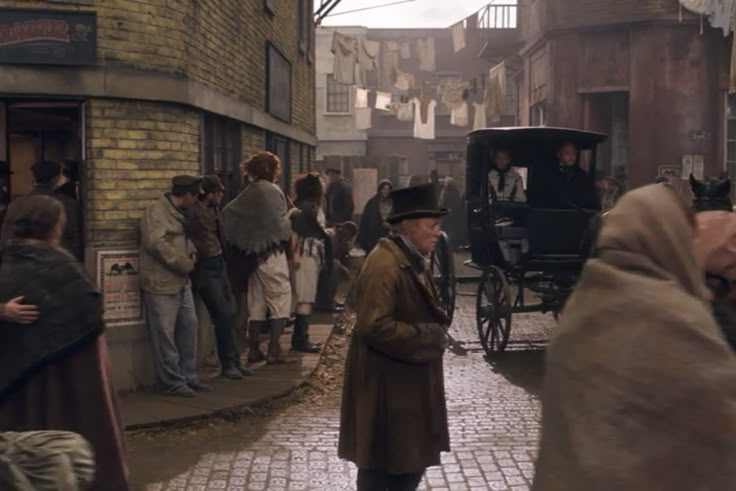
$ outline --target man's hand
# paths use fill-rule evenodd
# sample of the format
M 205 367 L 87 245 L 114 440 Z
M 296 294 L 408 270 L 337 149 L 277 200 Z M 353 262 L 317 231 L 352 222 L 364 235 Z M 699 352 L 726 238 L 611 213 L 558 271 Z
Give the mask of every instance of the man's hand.
M 24 324 L 29 324 L 37 320 L 40 314 L 38 307 L 34 305 L 28 305 L 23 303 L 24 297 L 16 297 L 7 302 L 0 313 L 0 317 L 4 318 L 13 322 Z
M 446 328 L 440 324 L 436 323 L 421 323 L 416 326 L 425 332 L 428 336 L 432 343 L 444 350 L 448 347 L 449 342 Z

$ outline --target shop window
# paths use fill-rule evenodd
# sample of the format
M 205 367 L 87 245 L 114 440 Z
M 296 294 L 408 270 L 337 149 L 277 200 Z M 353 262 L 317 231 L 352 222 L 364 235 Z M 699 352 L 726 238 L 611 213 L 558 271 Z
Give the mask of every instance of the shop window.
M 226 187 L 225 198 L 226 202 L 235 197 L 241 188 L 241 177 L 239 167 L 242 154 L 241 145 L 241 123 L 231 119 L 208 114 L 204 115 L 203 130 L 202 167 L 206 174 L 218 174 Z
M 331 74 L 327 74 L 326 95 L 326 112 L 333 114 L 347 114 L 351 112 L 350 107 L 350 94 L 351 86 L 338 83 Z
M 270 42 L 267 46 L 267 78 L 266 105 L 268 113 L 277 118 L 288 123 L 291 119 L 291 66 L 289 62 Z

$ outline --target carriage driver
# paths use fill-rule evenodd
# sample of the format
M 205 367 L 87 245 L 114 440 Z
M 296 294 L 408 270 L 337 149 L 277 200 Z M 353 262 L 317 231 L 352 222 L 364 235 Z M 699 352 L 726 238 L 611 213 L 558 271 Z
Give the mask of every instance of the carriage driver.
M 488 174 L 489 186 L 489 198 L 493 201 L 508 201 L 522 203 L 527 201 L 522 179 L 518 172 L 511 167 L 511 152 L 507 149 L 499 148 L 491 151 L 491 169 Z

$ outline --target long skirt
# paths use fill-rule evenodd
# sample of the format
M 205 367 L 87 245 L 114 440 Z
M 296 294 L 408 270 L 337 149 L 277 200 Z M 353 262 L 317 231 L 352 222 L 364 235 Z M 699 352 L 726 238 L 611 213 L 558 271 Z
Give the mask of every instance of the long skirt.
M 95 479 L 92 491 L 128 491 L 124 435 L 116 398 L 109 379 L 107 349 L 103 335 L 76 348 L 63 358 L 47 364 L 34 373 L 20 386 L 0 401 L 0 431 L 63 430 L 80 434 L 91 444 L 95 454 Z

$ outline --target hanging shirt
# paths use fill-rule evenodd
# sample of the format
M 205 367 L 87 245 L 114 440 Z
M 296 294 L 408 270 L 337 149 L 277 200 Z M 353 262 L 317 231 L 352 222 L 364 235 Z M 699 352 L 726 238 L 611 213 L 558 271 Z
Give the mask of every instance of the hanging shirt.
M 355 108 L 365 108 L 369 107 L 368 100 L 368 90 L 359 88 L 356 88 L 355 99 Z
M 399 71 L 398 73 L 396 82 L 394 86 L 398 89 L 403 91 L 407 91 L 414 88 L 415 82 L 415 78 L 413 74 Z
M 466 43 L 464 23 L 462 20 L 451 27 L 451 31 L 453 43 L 454 52 L 456 53 L 462 50 L 466 47 Z
M 478 103 L 473 103 L 474 109 L 474 117 L 473 130 L 483 129 L 487 127 L 486 105 Z
M 455 126 L 464 127 L 468 126 L 469 119 L 468 114 L 468 106 L 466 102 L 463 102 L 462 105 L 456 108 L 451 111 L 450 124 Z
M 382 92 L 376 92 L 376 96 L 375 107 L 376 109 L 385 111 L 390 110 L 391 102 L 392 97 L 390 93 Z
M 332 51 L 334 55 L 333 70 L 333 76 L 336 82 L 346 85 L 351 85 L 355 84 L 355 65 L 357 61 L 357 43 L 355 39 L 349 36 L 336 32 L 333 34 Z
M 354 114 L 356 129 L 359 130 L 366 130 L 371 128 L 372 122 L 372 108 L 356 108 Z
M 412 121 L 414 117 L 414 113 L 413 108 L 414 110 L 412 103 L 399 103 L 396 115 L 399 121 Z
M 388 41 L 383 43 L 381 70 L 381 89 L 389 89 L 395 85 L 399 72 L 400 48 L 398 42 Z
M 417 40 L 417 50 L 419 58 L 419 68 L 424 71 L 433 72 L 436 70 L 436 60 L 435 43 L 433 37 L 428 37 L 426 38 Z
M 435 138 L 435 115 L 436 101 L 432 99 L 428 103 L 426 108 L 427 114 L 426 122 L 422 122 L 420 106 L 422 104 L 420 100 L 415 98 L 413 99 L 414 109 L 414 137 L 419 139 L 434 140 Z
M 451 110 L 458 109 L 465 103 L 464 96 L 465 91 L 469 89 L 470 84 L 466 82 L 458 84 L 446 84 L 441 87 L 441 102 L 447 106 Z
M 358 49 L 356 71 L 356 83 L 362 87 L 367 87 L 367 72 L 372 71 L 376 71 L 378 68 L 378 57 L 380 50 L 380 43 L 375 41 L 371 41 L 361 38 L 358 42 Z

